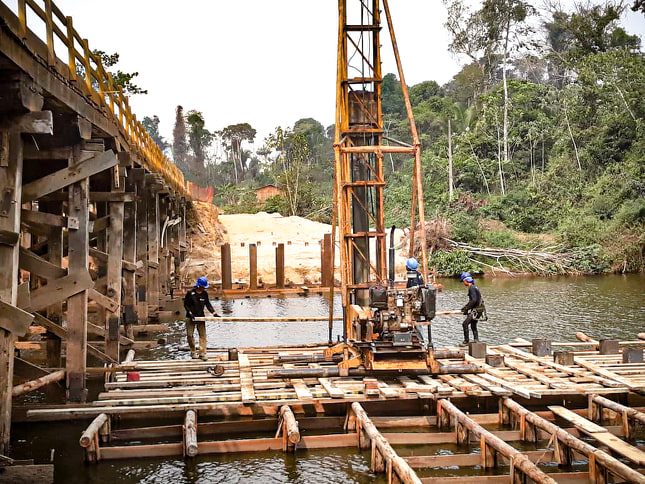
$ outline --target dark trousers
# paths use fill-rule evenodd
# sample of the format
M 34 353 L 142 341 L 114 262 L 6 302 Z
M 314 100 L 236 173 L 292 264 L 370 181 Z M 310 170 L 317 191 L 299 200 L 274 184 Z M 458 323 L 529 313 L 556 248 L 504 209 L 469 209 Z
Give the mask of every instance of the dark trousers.
M 477 326 L 478 320 L 474 318 L 472 313 L 468 314 L 462 325 L 463 327 L 464 341 L 469 342 L 469 325 L 472 330 L 473 336 L 475 341 L 479 341 L 478 335 L 478 331 Z

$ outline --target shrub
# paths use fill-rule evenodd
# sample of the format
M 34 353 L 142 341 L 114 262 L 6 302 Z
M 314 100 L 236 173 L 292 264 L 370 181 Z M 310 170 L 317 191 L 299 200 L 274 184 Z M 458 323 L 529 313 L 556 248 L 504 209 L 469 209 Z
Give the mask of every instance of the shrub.
M 521 244 L 520 241 L 515 237 L 511 231 L 505 230 L 499 231 L 484 231 L 482 235 L 482 239 L 488 247 L 503 248 L 516 248 L 522 245 Z
M 572 215 L 562 221 L 558 228 L 559 236 L 562 242 L 570 247 L 584 247 L 596 244 L 601 237 L 603 230 L 602 223 L 595 216 L 573 213 Z
M 466 271 L 471 272 L 478 272 L 482 269 L 479 265 L 471 260 L 467 252 L 461 250 L 445 251 L 440 250 L 433 253 L 429 259 L 429 266 L 437 270 L 438 274 L 442 276 L 454 276 Z
M 480 228 L 478 220 L 474 216 L 461 212 L 457 212 L 449 216 L 452 228 L 452 235 L 453 239 L 460 242 L 469 243 L 473 242 L 479 238 L 480 234 Z
M 601 246 L 594 244 L 584 247 L 578 247 L 574 249 L 574 264 L 575 269 L 586 274 L 598 274 L 607 271 L 610 267 L 610 258 L 606 255 Z

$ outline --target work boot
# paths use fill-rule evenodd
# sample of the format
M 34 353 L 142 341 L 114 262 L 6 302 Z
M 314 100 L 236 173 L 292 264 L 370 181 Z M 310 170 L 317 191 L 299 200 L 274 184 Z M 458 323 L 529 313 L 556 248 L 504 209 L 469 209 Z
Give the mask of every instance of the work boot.
M 200 353 L 199 356 L 200 359 L 204 361 L 207 361 L 208 357 L 207 359 L 207 354 L 205 353 Z
M 469 342 L 468 340 L 464 340 L 463 342 L 462 340 L 461 346 L 466 346 L 470 343 Z
M 199 355 L 197 351 L 193 351 L 191 354 L 192 359 L 198 359 L 199 357 Z

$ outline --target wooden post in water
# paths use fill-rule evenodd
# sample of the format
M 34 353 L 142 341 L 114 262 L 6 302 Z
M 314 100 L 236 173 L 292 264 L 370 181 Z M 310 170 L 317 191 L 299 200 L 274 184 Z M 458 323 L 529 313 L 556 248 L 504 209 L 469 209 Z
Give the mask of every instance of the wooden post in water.
M 108 255 L 107 270 L 107 296 L 117 303 L 116 311 L 106 311 L 105 332 L 105 354 L 117 361 L 119 360 L 119 329 L 121 321 L 121 304 L 123 272 L 124 213 L 125 205 L 122 201 L 116 202 L 109 202 L 109 223 L 107 233 L 107 240 L 106 251 Z M 115 173 L 112 177 L 111 186 L 113 192 L 123 193 L 125 189 L 124 169 L 118 165 L 113 168 Z
M 87 347 L 87 314 L 88 298 L 87 291 L 85 290 L 67 298 L 67 312 L 66 316 L 68 337 L 66 347 L 67 399 L 73 401 L 85 401 L 87 392 L 85 375 L 86 371 Z M 70 274 L 79 272 L 86 271 L 88 266 L 89 236 L 88 228 L 89 222 L 89 178 L 86 178 L 69 186 L 68 217 L 78 218 L 78 229 L 68 231 L 68 270 Z
M 63 226 L 51 226 L 47 238 L 47 260 L 58 267 L 62 267 L 63 253 Z M 46 333 L 47 341 L 46 351 L 47 357 L 47 365 L 51 368 L 59 368 L 62 364 L 61 352 L 62 342 L 61 338 L 49 331 Z M 63 306 L 62 301 L 47 308 L 47 319 L 61 326 L 63 310 Z M 62 202 L 43 202 L 39 202 L 39 210 L 43 212 L 58 215 L 63 215 L 63 206 Z
M 228 290 L 232 289 L 232 279 L 231 256 L 231 249 L 229 243 L 226 243 L 221 246 L 221 268 L 222 290 Z
M 323 244 L 323 248 L 322 252 L 323 256 L 321 271 L 321 286 L 326 287 L 330 287 L 333 283 L 334 279 L 332 269 L 333 265 L 333 261 L 331 260 L 332 252 L 332 241 L 331 234 L 324 234 Z
M 285 258 L 284 244 L 280 242 L 277 246 L 275 250 L 276 270 L 275 272 L 276 276 L 276 288 L 284 288 L 285 284 L 285 274 L 284 270 L 285 264 Z
M 249 289 L 253 290 L 257 289 L 258 276 L 257 265 L 257 248 L 256 244 L 249 244 Z
M 148 321 L 148 276 L 148 226 L 147 216 L 148 198 L 146 190 L 146 183 L 145 172 L 143 168 L 134 168 L 131 172 L 134 181 L 136 185 L 137 196 L 136 207 L 136 261 L 143 265 L 136 272 L 136 298 L 137 318 L 138 324 L 146 324 Z
M 20 216 L 23 162 L 23 143 L 20 132 L 0 131 L 0 193 L 2 197 L 0 201 L 4 206 L 0 208 L 0 237 L 3 241 L 0 246 L 0 300 L 3 304 L 0 308 L 0 453 L 5 453 L 10 440 L 14 358 L 14 343 L 17 337 L 10 326 L 12 318 L 9 311 L 17 305 L 19 262 L 19 248 Z

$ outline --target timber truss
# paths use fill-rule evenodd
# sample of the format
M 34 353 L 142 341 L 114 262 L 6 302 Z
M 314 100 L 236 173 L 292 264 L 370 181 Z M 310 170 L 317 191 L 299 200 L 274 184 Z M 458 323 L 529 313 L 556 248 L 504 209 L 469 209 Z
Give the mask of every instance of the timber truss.
M 89 356 L 102 365 L 120 361 L 120 348 L 134 345 L 134 326 L 154 317 L 172 287 L 171 279 L 177 274 L 186 249 L 186 193 L 182 174 L 164 155 L 132 113 L 126 97 L 74 27 L 71 17 L 66 17 L 52 1 L 18 0 L 15 11 L 0 1 L 0 428 L 0 454 L 9 442 L 12 397 L 51 381 L 64 380 L 69 401 L 85 401 L 87 363 Z M 14 350 L 31 349 L 36 343 L 25 340 L 33 333 L 43 333 L 47 356 L 46 370 L 14 356 Z M 37 380 L 13 388 L 14 367 L 17 374 Z M 36 34 L 44 23 L 43 39 Z

